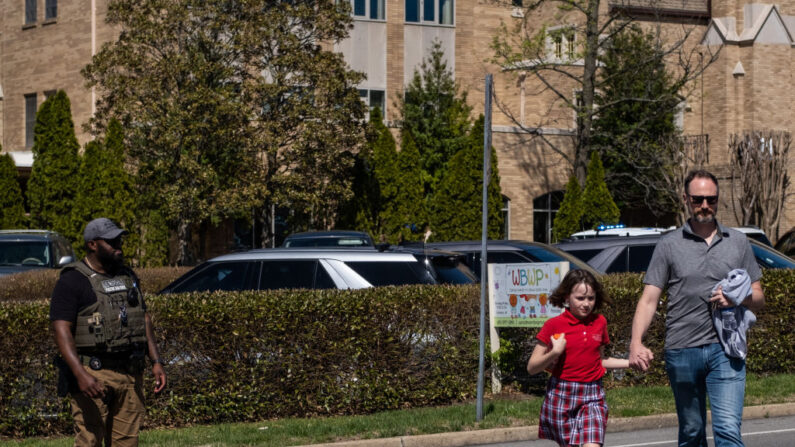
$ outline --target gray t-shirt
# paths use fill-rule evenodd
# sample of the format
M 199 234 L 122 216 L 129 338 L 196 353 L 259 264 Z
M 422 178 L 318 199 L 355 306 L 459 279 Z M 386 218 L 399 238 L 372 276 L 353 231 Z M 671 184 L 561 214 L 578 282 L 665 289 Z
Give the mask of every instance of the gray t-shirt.
M 655 286 L 668 291 L 665 349 L 674 349 L 695 347 L 718 342 L 710 314 L 709 300 L 712 288 L 726 276 L 732 269 L 741 268 L 747 271 L 752 282 L 760 281 L 762 274 L 746 236 L 741 232 L 718 225 L 718 230 L 709 247 L 704 239 L 693 233 L 688 221 L 684 226 L 663 236 L 657 244 L 644 279 L 644 284 Z

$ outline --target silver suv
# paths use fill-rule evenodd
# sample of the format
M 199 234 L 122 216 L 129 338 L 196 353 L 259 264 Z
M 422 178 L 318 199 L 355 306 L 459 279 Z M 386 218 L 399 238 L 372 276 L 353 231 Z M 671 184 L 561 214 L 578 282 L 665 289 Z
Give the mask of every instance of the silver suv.
M 60 268 L 74 260 L 75 256 L 72 246 L 63 236 L 56 232 L 45 230 L 0 230 L 0 276 L 4 276 L 25 271 L 46 268 Z
M 258 249 L 216 257 L 196 267 L 164 288 L 160 293 L 176 293 L 196 291 L 217 291 L 282 289 L 287 288 L 322 289 L 356 289 L 377 286 L 415 284 L 438 284 L 437 276 L 431 264 L 426 262 L 422 256 L 410 253 L 388 252 L 379 252 L 373 249 L 311 249 L 297 248 L 277 249 Z

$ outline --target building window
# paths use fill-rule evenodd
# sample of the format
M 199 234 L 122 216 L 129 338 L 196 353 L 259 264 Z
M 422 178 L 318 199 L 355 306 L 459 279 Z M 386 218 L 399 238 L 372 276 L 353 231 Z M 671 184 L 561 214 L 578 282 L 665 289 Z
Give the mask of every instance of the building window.
M 25 0 L 25 24 L 33 24 L 36 22 L 37 14 L 37 0 Z
M 34 128 L 36 119 L 37 103 L 37 95 L 34 93 L 30 94 L 24 95 L 25 105 L 25 148 L 31 148 L 34 143 Z
M 547 35 L 548 57 L 558 60 L 566 60 L 570 61 L 575 59 L 576 55 L 576 33 L 573 27 L 568 26 L 549 29 Z
M 355 17 L 368 18 L 374 20 L 385 20 L 385 0 L 353 0 L 353 11 Z
M 542 195 L 534 199 L 533 204 L 533 222 L 534 232 L 533 237 L 536 242 L 550 243 L 552 240 L 552 226 L 555 217 L 559 209 L 564 195 L 564 191 L 552 191 L 552 192 Z
M 454 0 L 405 0 L 405 22 L 422 23 L 420 22 L 447 25 L 454 25 Z
M 386 116 L 385 105 L 386 107 L 385 94 L 385 90 L 365 89 L 359 89 L 359 95 L 361 100 L 368 106 L 368 111 L 367 118 L 369 121 L 369 111 L 373 110 L 376 107 L 380 108 L 381 112 L 384 117 Z
M 57 90 L 48 90 L 44 91 L 44 97 L 45 101 L 57 93 Z
M 57 0 L 45 0 L 45 20 L 51 20 L 57 18 Z

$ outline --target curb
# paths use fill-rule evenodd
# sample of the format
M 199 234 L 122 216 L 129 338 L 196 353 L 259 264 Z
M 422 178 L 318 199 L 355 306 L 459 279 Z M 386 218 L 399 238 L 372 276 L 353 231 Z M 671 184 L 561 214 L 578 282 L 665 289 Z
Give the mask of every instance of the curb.
M 460 447 L 472 445 L 538 440 L 538 425 L 530 426 L 488 429 L 432 434 L 361 440 L 319 444 L 312 444 L 313 447 Z M 633 430 L 653 429 L 677 426 L 677 414 L 663 414 L 647 416 L 608 419 L 607 432 L 621 432 Z M 795 403 L 784 403 L 745 407 L 743 411 L 743 420 L 746 420 L 795 415 Z M 708 422 L 712 419 L 708 411 Z

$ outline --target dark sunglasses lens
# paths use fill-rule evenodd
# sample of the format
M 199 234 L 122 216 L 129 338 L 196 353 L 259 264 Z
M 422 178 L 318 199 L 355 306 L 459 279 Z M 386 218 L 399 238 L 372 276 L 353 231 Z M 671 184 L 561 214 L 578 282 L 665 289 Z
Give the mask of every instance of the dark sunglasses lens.
M 121 236 L 117 238 L 113 239 L 104 239 L 105 242 L 110 246 L 114 248 L 121 248 L 122 244 Z
M 718 199 L 718 196 L 690 196 L 691 200 L 691 202 L 695 205 L 700 205 L 706 200 L 709 205 L 713 205 L 717 203 Z

